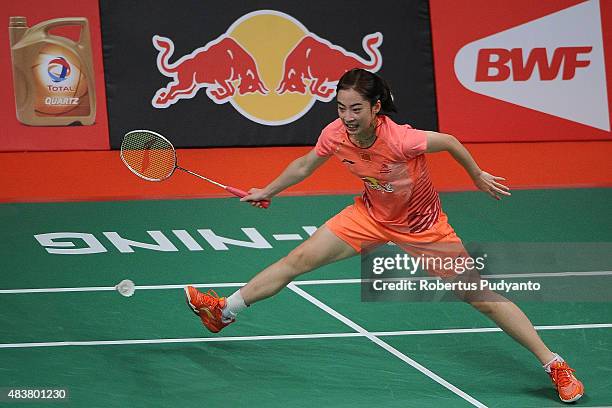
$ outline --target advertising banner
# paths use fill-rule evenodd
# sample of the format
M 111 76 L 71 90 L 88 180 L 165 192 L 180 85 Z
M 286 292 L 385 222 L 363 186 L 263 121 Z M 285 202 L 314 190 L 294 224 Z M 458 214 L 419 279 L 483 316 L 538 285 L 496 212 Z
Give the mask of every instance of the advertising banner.
M 97 150 L 109 148 L 98 2 L 94 0 L 88 0 L 76 3 L 65 0 L 50 3 L 38 0 L 26 2 L 7 2 L 0 11 L 0 19 L 6 25 L 0 32 L 0 58 L 5 85 L 0 90 L 0 100 L 3 107 L 0 117 L 0 151 L 87 150 Z
M 610 140 L 610 89 L 612 68 L 612 2 L 595 0 L 559 0 L 552 2 L 469 0 L 453 1 L 431 0 L 432 29 L 440 130 L 456 135 L 463 141 L 488 141 Z
M 269 1 L 266 9 L 257 8 L 249 2 L 226 3 L 213 1 L 186 0 L 169 7 L 166 1 L 139 1 L 121 2 L 102 0 L 101 7 L 111 140 L 112 147 L 117 149 L 125 132 L 135 129 L 150 129 L 166 135 L 177 147 L 284 145 L 313 145 L 322 128 L 337 116 L 334 100 L 336 83 L 344 72 L 354 67 L 361 67 L 378 73 L 390 82 L 400 111 L 395 119 L 418 128 L 433 129 L 437 126 L 435 104 L 428 2 L 424 0 L 400 1 L 386 0 L 374 7 L 365 3 L 342 1 L 316 1 L 305 3 Z

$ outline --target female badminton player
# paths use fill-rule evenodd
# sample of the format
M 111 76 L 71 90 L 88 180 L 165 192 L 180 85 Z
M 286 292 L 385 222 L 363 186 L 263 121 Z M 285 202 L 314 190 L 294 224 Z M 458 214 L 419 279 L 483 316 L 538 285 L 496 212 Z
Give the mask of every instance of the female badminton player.
M 258 206 L 260 201 L 272 199 L 276 194 L 306 178 L 333 155 L 340 159 L 350 172 L 364 181 L 364 192 L 352 204 L 330 219 L 309 238 L 286 256 L 257 274 L 243 287 L 228 297 L 218 297 L 214 291 L 203 293 L 190 286 L 185 289 L 188 304 L 210 331 L 215 332 L 234 322 L 238 313 L 247 307 L 263 299 L 273 296 L 298 276 L 326 264 L 356 255 L 364 248 L 392 241 L 410 252 L 405 243 L 420 244 L 445 243 L 462 245 L 441 207 L 439 197 L 430 180 L 424 153 L 447 151 L 468 173 L 477 187 L 495 199 L 510 195 L 509 188 L 502 183 L 503 178 L 492 175 L 481 169 L 460 142 L 452 136 L 431 131 L 423 131 L 395 123 L 385 114 L 396 111 L 390 89 L 385 81 L 377 75 L 363 69 L 353 69 L 344 74 L 337 84 L 337 100 L 338 118 L 324 128 L 314 148 L 308 153 L 292 162 L 279 176 L 263 189 L 252 188 L 243 200 Z M 563 402 L 574 402 L 584 394 L 584 387 L 564 360 L 545 345 L 524 313 L 513 303 L 491 291 L 483 298 L 466 296 L 464 300 L 491 319 L 509 335 L 535 355 L 551 378 Z

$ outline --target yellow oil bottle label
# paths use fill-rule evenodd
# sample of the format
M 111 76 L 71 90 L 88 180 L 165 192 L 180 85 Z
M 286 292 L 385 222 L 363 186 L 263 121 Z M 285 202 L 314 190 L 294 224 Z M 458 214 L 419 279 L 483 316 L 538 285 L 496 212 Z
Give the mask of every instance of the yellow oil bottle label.
M 35 101 L 34 106 L 37 116 L 85 116 L 90 114 L 90 106 L 88 94 L 88 84 L 85 71 L 75 53 L 64 47 L 48 44 L 41 49 L 32 67 L 34 82 Z

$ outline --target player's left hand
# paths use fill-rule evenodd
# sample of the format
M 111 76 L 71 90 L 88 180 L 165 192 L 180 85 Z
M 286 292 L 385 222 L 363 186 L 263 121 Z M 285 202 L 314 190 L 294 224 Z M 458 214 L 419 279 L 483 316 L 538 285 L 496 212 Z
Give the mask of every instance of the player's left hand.
M 492 175 L 482 170 L 479 175 L 474 178 L 474 182 L 477 187 L 482 191 L 488 194 L 493 198 L 497 200 L 501 199 L 500 195 L 511 196 L 510 189 L 505 185 L 498 181 L 505 181 L 506 179 L 502 177 Z

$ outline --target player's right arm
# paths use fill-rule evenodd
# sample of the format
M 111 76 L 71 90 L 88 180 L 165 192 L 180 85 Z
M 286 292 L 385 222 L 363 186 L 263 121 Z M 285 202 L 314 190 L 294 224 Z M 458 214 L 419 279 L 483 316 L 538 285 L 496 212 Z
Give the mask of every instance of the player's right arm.
M 302 181 L 309 176 L 319 167 L 329 159 L 329 156 L 320 157 L 313 149 L 305 155 L 298 158 L 288 165 L 280 175 L 263 189 L 253 188 L 249 190 L 249 194 L 241 199 L 241 201 L 251 201 L 256 205 L 255 201 L 268 200 L 287 188 Z

